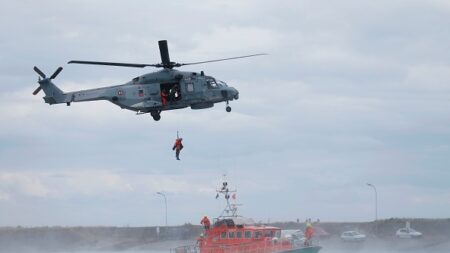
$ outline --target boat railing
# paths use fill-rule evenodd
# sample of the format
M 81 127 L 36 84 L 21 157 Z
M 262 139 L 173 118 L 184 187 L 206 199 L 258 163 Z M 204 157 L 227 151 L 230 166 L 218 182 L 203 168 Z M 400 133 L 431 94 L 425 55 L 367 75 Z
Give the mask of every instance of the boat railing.
M 171 249 L 170 248 L 170 253 L 197 253 L 199 252 L 198 247 L 197 245 L 183 245 L 185 246 L 181 246 Z

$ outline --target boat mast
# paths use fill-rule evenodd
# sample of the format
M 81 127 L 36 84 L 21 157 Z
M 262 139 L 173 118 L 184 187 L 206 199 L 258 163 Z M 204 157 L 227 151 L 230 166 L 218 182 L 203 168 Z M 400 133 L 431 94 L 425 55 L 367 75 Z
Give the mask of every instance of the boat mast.
M 230 197 L 234 199 L 235 199 L 235 194 L 238 190 L 229 190 L 227 181 L 226 180 L 226 175 L 224 175 L 224 177 L 221 188 L 219 190 L 215 190 L 217 191 L 216 200 L 221 195 L 223 195 L 225 200 L 226 200 L 226 205 L 225 209 L 221 213 L 220 217 L 237 217 L 237 208 L 238 204 L 234 203 L 230 203 Z M 232 196 L 229 196 L 231 192 Z

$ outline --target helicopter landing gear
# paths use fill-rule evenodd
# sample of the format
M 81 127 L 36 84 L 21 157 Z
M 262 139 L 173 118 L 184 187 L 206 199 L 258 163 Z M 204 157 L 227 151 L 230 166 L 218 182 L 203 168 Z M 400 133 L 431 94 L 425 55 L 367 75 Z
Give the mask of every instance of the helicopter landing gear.
M 153 111 L 149 113 L 151 114 L 151 115 L 155 121 L 159 121 L 161 118 L 160 111 Z
M 227 112 L 231 112 L 232 109 L 231 108 L 229 105 L 229 101 L 226 101 L 227 107 L 226 105 L 226 110 Z

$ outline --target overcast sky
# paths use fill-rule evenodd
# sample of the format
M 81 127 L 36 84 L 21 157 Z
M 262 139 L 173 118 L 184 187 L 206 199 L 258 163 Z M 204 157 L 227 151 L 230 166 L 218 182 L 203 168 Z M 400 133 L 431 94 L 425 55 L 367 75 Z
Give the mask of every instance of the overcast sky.
M 450 2 L 445 0 L 413 1 L 229 1 L 72 1 L 2 1 L 0 14 L 0 226 L 85 225 L 147 226 L 164 224 L 164 199 L 155 193 L 162 190 L 167 196 L 169 225 L 198 224 L 203 215 L 214 217 L 220 214 L 224 203 L 214 198 L 223 174 L 227 174 L 230 185 L 238 190 L 237 200 L 243 204 L 239 212 L 258 221 L 288 221 L 320 218 L 325 221 L 370 221 L 374 219 L 374 190 L 365 184 L 373 183 L 378 189 L 379 218 L 402 217 L 449 218 L 450 202 L 450 26 Z M 54 81 L 64 92 L 120 84 L 154 70 L 66 64 L 69 60 L 89 60 L 146 63 L 160 63 L 157 40 L 167 39 L 172 61 L 189 62 L 266 52 L 269 56 L 185 67 L 179 70 L 204 71 L 238 89 L 241 98 L 231 103 L 232 113 L 225 112 L 225 103 L 205 110 L 184 109 L 162 113 L 162 121 L 156 122 L 148 115 L 137 115 L 107 102 L 74 103 L 70 106 L 44 104 L 42 93 L 32 96 L 38 76 L 32 69 L 35 64 L 49 76 L 61 65 L 65 68 Z M 176 161 L 171 148 L 178 129 L 185 141 L 180 161 Z

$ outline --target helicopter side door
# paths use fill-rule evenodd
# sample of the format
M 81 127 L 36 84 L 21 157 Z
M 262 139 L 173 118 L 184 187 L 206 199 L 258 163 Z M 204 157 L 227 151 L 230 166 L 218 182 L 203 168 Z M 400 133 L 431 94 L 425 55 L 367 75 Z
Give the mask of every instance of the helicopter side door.
M 160 98 L 163 106 L 173 107 L 174 106 L 176 107 L 181 102 L 182 98 L 182 93 L 179 82 L 171 82 L 167 83 L 161 83 L 160 86 Z
M 204 90 L 205 92 L 204 78 L 195 76 L 185 77 L 180 83 L 180 86 L 183 93 L 184 101 L 187 105 L 203 102 L 205 101 Z

